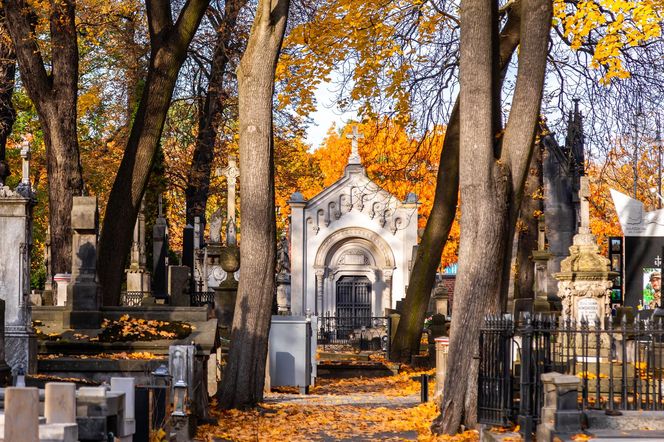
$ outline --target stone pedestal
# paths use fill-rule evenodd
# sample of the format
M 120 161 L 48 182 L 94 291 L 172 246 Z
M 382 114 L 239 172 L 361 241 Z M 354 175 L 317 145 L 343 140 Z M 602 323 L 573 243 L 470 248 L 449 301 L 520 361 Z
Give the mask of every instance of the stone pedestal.
M 67 298 L 67 294 L 68 286 L 70 282 L 71 278 L 71 274 L 67 273 L 59 273 L 54 276 L 54 281 L 56 285 L 56 289 L 54 301 L 54 305 L 59 306 L 65 306 Z
M 152 269 L 152 289 L 153 295 L 157 298 L 167 298 L 167 265 L 168 243 L 168 229 L 166 219 L 163 217 L 161 199 L 161 195 L 159 198 L 159 213 L 157 218 L 153 227 L 153 254 L 152 258 L 153 262 Z
M 146 296 L 149 296 L 151 291 L 150 278 L 150 273 L 142 269 L 129 269 L 126 271 L 127 277 L 127 292 L 140 292 L 145 293 Z
M 436 370 L 435 377 L 435 381 L 434 401 L 440 405 L 439 401 L 440 401 L 443 392 L 447 367 L 447 362 L 449 350 L 449 337 L 437 337 L 435 340 Z
M 68 287 L 67 308 L 63 317 L 63 324 L 65 328 L 80 329 L 96 329 L 101 325 L 100 299 L 96 277 L 98 214 L 96 197 L 74 197 L 72 212 L 72 228 L 73 232 L 72 245 L 72 279 Z
M 441 282 L 435 287 L 433 296 L 435 303 L 435 313 L 440 315 L 447 316 L 448 314 L 448 301 L 449 297 L 447 288 Z
M 573 244 L 570 248 L 570 256 L 561 262 L 561 272 L 554 275 L 558 281 L 558 295 L 562 300 L 563 310 L 562 317 L 570 317 L 580 320 L 584 318 L 592 324 L 597 316 L 601 320 L 610 314 L 610 290 L 613 285 L 612 279 L 618 274 L 610 270 L 610 263 L 608 259 L 601 255 L 593 234 L 580 234 L 575 235 Z
M 220 287 L 214 288 L 215 296 L 215 315 L 217 319 L 217 323 L 222 337 L 226 338 L 230 338 L 230 334 L 232 325 L 237 295 L 238 284 L 233 277 L 224 281 Z
M 541 374 L 541 376 L 544 392 L 544 403 L 541 413 L 541 422 L 537 428 L 537 441 L 550 441 L 555 440 L 556 434 L 575 434 L 581 432 L 581 413 L 578 407 L 578 389 L 580 380 L 577 376 L 565 375 L 555 372 Z
M 291 300 L 290 297 L 291 293 L 290 286 L 290 274 L 286 273 L 279 273 L 276 278 L 277 306 L 279 315 L 290 315 Z
M 14 373 L 23 372 L 35 373 L 36 369 L 36 338 L 31 325 L 31 312 L 28 295 L 30 290 L 30 251 L 32 244 L 32 209 L 35 203 L 28 183 L 14 193 L 7 187 L 0 187 L 0 299 L 5 300 L 4 329 L 4 347 L 6 348 L 7 362 Z M 4 357 L 0 361 L 0 372 L 4 362 Z

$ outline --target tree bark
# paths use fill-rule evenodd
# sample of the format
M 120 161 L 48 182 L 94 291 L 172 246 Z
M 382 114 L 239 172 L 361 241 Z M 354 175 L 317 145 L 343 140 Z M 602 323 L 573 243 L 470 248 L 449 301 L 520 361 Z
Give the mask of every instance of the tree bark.
M 208 5 L 209 0 L 187 0 L 176 22 L 173 21 L 170 3 L 159 0 L 146 0 L 151 50 L 147 79 L 132 125 L 126 148 L 109 197 L 99 245 L 98 266 L 98 275 L 105 305 L 118 305 L 126 258 L 130 248 L 134 225 L 155 158 L 178 73 L 186 56 L 186 51 Z
M 214 160 L 217 131 L 221 123 L 225 104 L 224 87 L 224 78 L 230 57 L 229 51 L 231 51 L 229 44 L 236 29 L 237 18 L 240 11 L 246 4 L 246 0 L 226 0 L 224 10 L 223 21 L 217 31 L 217 38 L 210 73 L 207 92 L 200 112 L 198 132 L 192 160 L 187 178 L 187 187 L 185 191 L 186 205 L 186 223 L 192 225 L 197 215 L 204 222 L 209 191 L 211 168 Z
M 411 356 L 419 351 L 421 335 L 425 316 L 441 255 L 449 234 L 456 213 L 459 185 L 459 98 L 457 98 L 446 130 L 444 142 L 440 157 L 434 201 L 418 250 L 411 274 L 401 316 L 391 348 L 390 359 L 394 361 L 409 362 Z M 519 10 L 511 10 L 507 21 L 500 34 L 499 59 L 499 67 L 501 71 L 501 80 L 519 41 L 519 31 L 520 21 Z
M 240 181 L 242 192 L 240 203 L 242 238 L 240 249 L 242 260 L 242 268 L 233 322 L 228 360 L 223 376 L 220 403 L 221 409 L 240 408 L 256 405 L 262 400 L 265 377 L 265 369 L 272 302 L 274 294 L 274 279 L 276 247 L 276 232 L 274 190 L 274 165 L 273 112 L 274 76 L 288 17 L 289 0 L 260 0 L 246 50 L 237 71 L 239 91 L 240 161 Z
M 495 113 L 501 113 L 496 93 L 497 59 L 492 56 L 496 33 L 487 30 L 494 29 L 497 21 L 496 2 L 490 10 L 482 0 L 464 0 L 461 5 L 460 136 L 460 165 L 461 233 L 459 257 L 459 272 L 455 289 L 455 307 L 451 330 L 449 358 L 441 414 L 434 423 L 433 431 L 455 434 L 463 421 L 468 427 L 476 424 L 477 349 L 479 332 L 485 314 L 499 311 L 505 264 L 510 265 L 506 259 L 519 209 L 532 149 L 536 124 L 538 119 L 545 74 L 548 41 L 552 12 L 551 1 L 535 0 L 521 3 L 521 40 L 516 84 L 508 121 L 502 139 L 495 125 Z
M 9 33 L 6 26 L 6 22 L 4 7 L 0 7 L 0 186 L 4 185 L 6 179 L 10 174 L 8 163 L 6 161 L 6 146 L 7 140 L 12 130 L 16 115 L 12 102 L 12 98 L 14 90 L 16 69 L 16 57 Z
M 69 272 L 71 264 L 71 210 L 73 197 L 83 193 L 83 184 L 77 137 L 77 104 L 79 55 L 75 19 L 75 0 L 51 1 L 50 27 L 51 47 L 50 62 L 52 70 L 48 73 L 34 35 L 34 12 L 24 0 L 6 0 L 5 7 L 8 28 L 14 45 L 24 87 L 36 108 L 45 137 L 47 164 L 49 204 L 49 222 L 51 233 L 51 274 Z

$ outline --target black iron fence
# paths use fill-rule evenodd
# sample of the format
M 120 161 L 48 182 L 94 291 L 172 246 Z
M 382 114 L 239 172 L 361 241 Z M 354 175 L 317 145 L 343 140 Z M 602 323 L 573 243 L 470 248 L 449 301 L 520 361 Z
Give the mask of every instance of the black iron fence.
M 597 409 L 604 410 L 664 410 L 664 325 L 658 320 L 637 318 L 630 323 L 625 315 L 619 323 L 612 316 L 601 322 L 598 317 L 594 321 L 565 319 L 547 315 L 526 316 L 517 324 L 510 315 L 487 317 L 480 334 L 478 392 L 478 418 L 481 423 L 504 426 L 517 423 L 527 438 L 539 420 L 544 397 L 541 374 L 554 371 L 578 376 L 580 384 L 578 403 L 581 410 Z
M 214 298 L 214 291 L 195 291 L 191 293 L 190 304 L 193 307 L 199 307 L 207 304 L 214 306 L 215 299 Z
M 129 307 L 141 306 L 143 299 L 147 297 L 151 296 L 151 292 L 147 291 L 129 291 L 127 292 L 122 292 L 121 297 L 120 304 L 123 306 L 131 306 Z
M 319 318 L 318 342 L 323 348 L 336 345 L 349 346 L 357 350 L 388 351 L 391 328 L 390 317 L 356 316 L 332 316 L 326 315 Z

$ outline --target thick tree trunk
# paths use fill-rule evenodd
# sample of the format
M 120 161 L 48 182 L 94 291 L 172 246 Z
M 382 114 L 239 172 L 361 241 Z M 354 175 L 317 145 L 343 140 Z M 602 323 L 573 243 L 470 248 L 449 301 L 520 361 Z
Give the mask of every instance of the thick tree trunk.
M 6 146 L 7 140 L 12 130 L 16 115 L 12 102 L 12 98 L 15 84 L 16 64 L 16 57 L 9 33 L 6 26 L 4 7 L 0 7 L 0 187 L 4 184 L 10 173 L 9 167 L 6 161 Z
M 126 148 L 109 197 L 100 240 L 97 270 L 105 305 L 118 305 L 126 258 L 130 248 L 134 225 L 155 158 L 177 76 L 186 55 L 186 51 L 210 0 L 188 0 L 176 22 L 172 20 L 170 3 L 157 0 L 147 0 L 148 23 L 150 28 L 151 54 L 146 84 L 133 122 Z
M 501 113 L 495 89 L 499 84 L 495 48 L 497 33 L 488 31 L 495 28 L 497 21 L 496 2 L 492 2 L 492 8 L 486 8 L 486 2 L 479 0 L 463 0 L 461 6 L 460 169 L 461 229 L 459 268 L 455 290 L 455 306 L 451 330 L 449 359 L 444 391 L 442 412 L 432 426 L 435 432 L 455 433 L 463 421 L 468 427 L 476 424 L 477 350 L 479 331 L 485 314 L 499 311 L 504 269 L 508 265 L 513 231 L 519 209 L 531 154 L 543 87 L 552 7 L 549 0 L 534 0 L 521 3 L 521 41 L 517 79 L 509 117 L 502 140 L 495 124 L 495 113 Z
M 455 216 L 459 189 L 459 101 L 458 97 L 445 133 L 443 149 L 441 153 L 433 206 L 424 231 L 410 277 L 408 288 L 400 320 L 391 349 L 390 359 L 394 361 L 409 362 L 411 356 L 419 351 L 423 323 L 440 258 Z M 500 34 L 499 63 L 502 78 L 519 41 L 520 14 L 518 10 L 510 11 L 508 20 Z
M 226 0 L 223 21 L 217 31 L 217 40 L 215 46 L 207 92 L 200 112 L 198 132 L 194 151 L 187 179 L 187 187 L 185 191 L 186 205 L 186 223 L 192 225 L 197 215 L 204 222 L 209 191 L 211 169 L 215 154 L 215 144 L 224 109 L 224 78 L 230 57 L 229 51 L 232 51 L 229 44 L 235 31 L 238 15 L 242 7 L 246 4 L 246 0 Z
M 24 0 L 9 0 L 4 3 L 8 28 L 13 41 L 23 83 L 36 108 L 45 137 L 49 186 L 49 222 L 51 233 L 51 274 L 69 272 L 71 264 L 71 210 L 73 197 L 83 193 L 83 184 L 77 137 L 77 114 L 78 68 L 79 57 L 75 19 L 75 0 L 64 0 L 51 3 L 50 27 L 52 51 L 51 56 L 51 71 L 48 75 L 34 35 L 32 19 L 34 12 Z
M 273 109 L 274 77 L 288 16 L 289 0 L 260 0 L 247 46 L 237 73 L 239 89 L 240 163 L 240 181 L 242 192 L 240 203 L 242 238 L 240 249 L 242 260 L 242 268 L 233 322 L 228 360 L 223 374 L 220 406 L 225 409 L 253 406 L 262 400 L 265 377 L 265 370 L 274 286 L 276 239 L 274 188 L 274 172 Z

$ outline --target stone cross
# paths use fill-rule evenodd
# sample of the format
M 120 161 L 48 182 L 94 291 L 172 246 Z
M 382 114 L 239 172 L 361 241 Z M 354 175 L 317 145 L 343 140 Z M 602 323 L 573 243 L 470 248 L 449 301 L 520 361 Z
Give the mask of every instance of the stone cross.
M 226 229 L 227 233 L 226 241 L 227 245 L 237 245 L 236 232 L 236 218 L 235 209 L 236 187 L 236 180 L 240 175 L 240 171 L 237 165 L 235 157 L 230 156 L 228 162 L 228 166 L 220 171 L 227 179 L 228 192 L 227 197 L 227 225 Z
M 352 140 L 351 153 L 349 157 L 348 164 L 361 164 L 361 158 L 358 151 L 358 140 L 363 139 L 364 135 L 360 133 L 357 126 L 354 126 L 352 134 L 349 134 L 345 137 Z
M 236 160 L 232 155 L 228 161 L 228 166 L 222 170 L 222 174 L 227 178 L 228 193 L 227 198 L 227 217 L 229 221 L 233 220 L 234 223 L 236 218 L 235 213 L 236 182 L 236 180 L 240 175 L 240 171 L 237 165 Z
M 580 177 L 579 201 L 580 199 L 580 220 L 579 233 L 584 234 L 590 234 L 589 196 L 590 198 L 589 179 L 585 176 Z

